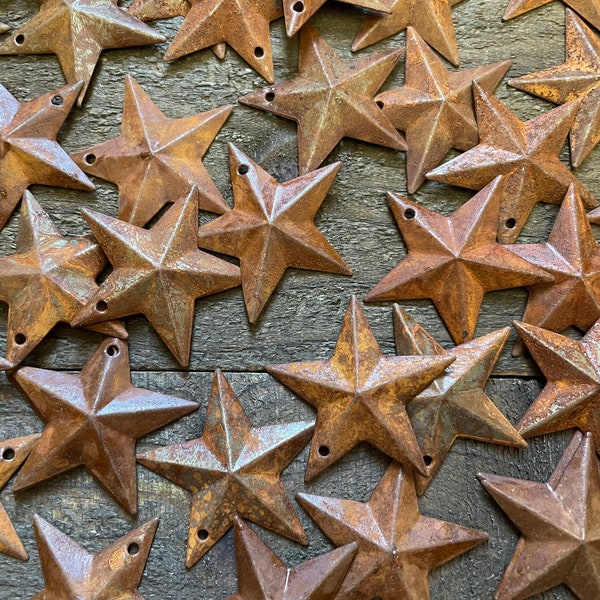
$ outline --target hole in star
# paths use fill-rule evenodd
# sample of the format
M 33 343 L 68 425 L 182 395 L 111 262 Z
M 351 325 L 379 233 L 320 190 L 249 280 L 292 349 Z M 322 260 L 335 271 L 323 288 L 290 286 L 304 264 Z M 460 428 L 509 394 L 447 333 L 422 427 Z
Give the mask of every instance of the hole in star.
M 318 450 L 319 455 L 322 457 L 326 457 L 330 454 L 330 450 L 328 446 L 324 445 L 321 445 Z
M 404 215 L 405 219 L 409 220 L 414 219 L 416 215 L 416 211 L 414 209 L 410 208 L 409 208 L 405 210 Z
M 116 356 L 119 354 L 119 349 L 117 345 L 111 344 L 106 349 L 106 354 L 111 357 Z
M 14 340 L 17 345 L 24 345 L 27 340 L 27 338 L 25 334 L 21 333 L 17 333 L 14 337 Z
M 376 103 L 379 108 L 382 109 L 384 108 L 384 103 L 381 101 L 377 101 Z
M 272 102 L 275 98 L 275 93 L 271 91 L 265 93 L 265 100 L 268 102 Z
M 429 467 L 430 466 L 431 466 L 433 462 L 433 458 L 429 455 L 424 455 L 423 458 L 425 465 Z
M 260 58 L 264 57 L 265 53 L 263 48 L 259 46 L 254 49 L 254 53 L 255 57 Z
M 25 41 L 25 37 L 23 34 L 19 34 L 15 36 L 14 40 L 15 44 L 20 45 L 22 45 Z
M 95 307 L 97 311 L 103 313 L 107 311 L 108 309 L 108 305 L 106 301 L 102 300 L 97 302 Z
M 298 1 L 293 4 L 293 11 L 297 13 L 301 13 L 304 12 L 305 8 L 304 3 L 300 1 Z
M 514 229 L 516 225 L 516 221 L 514 218 L 510 218 L 506 220 L 505 225 L 507 229 Z
M 132 543 L 127 547 L 127 551 L 129 555 L 134 556 L 138 554 L 140 549 L 138 544 L 136 543 Z
M 91 165 L 95 163 L 97 158 L 96 155 L 89 153 L 91 154 L 86 154 L 84 157 L 84 162 L 85 160 L 86 164 Z
M 208 531 L 205 529 L 201 529 L 197 531 L 197 536 L 201 541 L 205 541 L 208 539 L 209 535 Z
M 15 457 L 15 451 L 12 447 L 8 447 L 3 450 L 2 454 L 2 458 L 7 461 L 12 461 Z
M 60 106 L 62 105 L 64 100 L 63 100 L 62 96 L 58 95 L 56 95 L 52 97 L 51 102 L 54 106 Z
M 463 339 L 467 338 L 469 334 L 468 331 L 464 330 L 461 335 Z
M 240 175 L 244 175 L 248 173 L 249 171 L 249 166 L 245 164 L 241 164 L 238 168 L 238 172 Z

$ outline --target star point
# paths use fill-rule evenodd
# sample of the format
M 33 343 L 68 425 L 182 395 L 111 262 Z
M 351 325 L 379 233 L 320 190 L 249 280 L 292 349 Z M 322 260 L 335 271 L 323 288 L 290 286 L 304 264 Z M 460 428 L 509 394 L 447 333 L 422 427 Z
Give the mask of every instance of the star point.
M 600 28 L 600 3 L 596 0 L 562 0 L 564 5 L 571 8 L 574 11 L 578 13 L 592 25 L 596 28 Z M 505 21 L 521 15 L 551 2 L 553 0 L 509 0 L 508 4 L 503 17 Z

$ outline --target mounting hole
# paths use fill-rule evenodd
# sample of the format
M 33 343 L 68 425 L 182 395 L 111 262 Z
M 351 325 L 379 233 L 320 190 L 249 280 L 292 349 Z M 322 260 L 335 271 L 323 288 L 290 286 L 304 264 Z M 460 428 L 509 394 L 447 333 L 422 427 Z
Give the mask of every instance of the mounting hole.
M 62 105 L 64 100 L 63 100 L 62 96 L 58 95 L 52 96 L 51 103 L 56 106 L 60 106 Z
M 240 164 L 238 168 L 238 172 L 240 175 L 244 175 L 248 173 L 249 171 L 249 165 L 244 164 Z
M 2 453 L 2 457 L 4 460 L 11 461 L 15 458 L 15 451 L 12 447 L 8 447 L 4 449 Z
M 201 541 L 205 541 L 208 539 L 209 535 L 208 531 L 205 529 L 201 529 L 197 531 L 197 536 Z
M 433 458 L 429 455 L 424 455 L 423 458 L 425 465 L 429 467 L 430 466 L 431 466 L 433 462 Z
M 275 93 L 271 91 L 270 91 L 265 94 L 265 100 L 268 102 L 272 102 L 275 98 Z
M 516 225 L 516 221 L 514 218 L 510 218 L 506 220 L 505 224 L 506 228 L 510 229 L 514 229 Z
M 294 3 L 292 7 L 294 12 L 299 13 L 300 13 L 304 12 L 305 8 L 304 4 L 302 1 L 298 1 Z
M 468 331 L 464 330 L 463 331 L 461 335 L 463 339 L 467 338 L 469 334 Z
M 25 334 L 21 333 L 17 333 L 14 337 L 14 340 L 17 345 L 24 345 L 27 340 L 27 338 Z
M 260 58 L 264 57 L 265 53 L 263 48 L 259 46 L 254 49 L 254 53 L 255 57 Z
M 20 45 L 22 45 L 25 41 L 25 37 L 23 34 L 19 34 L 15 36 L 14 40 L 15 44 Z
M 97 311 L 103 313 L 107 311 L 108 309 L 108 305 L 106 301 L 102 300 L 97 302 L 95 307 Z
M 109 356 L 116 356 L 120 353 L 118 346 L 111 344 L 106 349 L 106 354 Z
M 84 157 L 84 162 L 85 160 L 86 164 L 91 165 L 95 163 L 97 158 L 95 154 L 89 153 L 91 154 L 86 154 Z
M 321 445 L 318 450 L 319 455 L 322 457 L 326 457 L 330 454 L 330 450 L 328 446 L 324 445 Z
M 129 555 L 134 556 L 138 554 L 140 550 L 139 545 L 136 543 L 132 543 L 127 547 L 127 551 Z
M 405 210 L 404 214 L 404 218 L 408 220 L 410 220 L 414 219 L 416 215 L 416 211 L 414 209 L 410 208 L 409 208 Z
M 384 108 L 384 103 L 381 101 L 377 101 L 376 103 L 379 108 L 382 109 Z

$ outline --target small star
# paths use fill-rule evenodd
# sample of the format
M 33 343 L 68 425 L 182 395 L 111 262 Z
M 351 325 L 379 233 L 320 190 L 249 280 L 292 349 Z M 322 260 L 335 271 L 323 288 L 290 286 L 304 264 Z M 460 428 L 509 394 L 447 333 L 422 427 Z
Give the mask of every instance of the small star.
M 562 0 L 564 4 L 578 13 L 592 25 L 596 28 L 600 28 L 600 5 L 598 0 Z M 508 20 L 547 4 L 553 0 L 510 0 L 504 14 L 504 20 Z

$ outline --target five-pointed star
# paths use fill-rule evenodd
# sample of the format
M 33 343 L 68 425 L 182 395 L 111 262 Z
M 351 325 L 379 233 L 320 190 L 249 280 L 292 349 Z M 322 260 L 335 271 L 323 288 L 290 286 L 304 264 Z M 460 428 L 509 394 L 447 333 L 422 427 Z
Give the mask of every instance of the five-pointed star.
M 143 313 L 182 366 L 186 366 L 189 361 L 193 325 L 195 300 L 241 285 L 239 267 L 197 249 L 198 205 L 197 193 L 194 188 L 188 196 L 178 199 L 152 228 L 148 230 L 93 211 L 83 210 L 85 218 L 113 266 L 113 271 L 72 322 L 73 325 L 88 325 L 136 314 Z
M 153 44 L 165 41 L 165 37 L 154 30 L 119 7 L 116 0 L 40 0 L 39 12 L 27 23 L 10 37 L 0 44 L 0 55 L 29 54 L 56 54 L 68 84 L 83 81 L 77 102 L 81 106 L 102 50 Z
M 30 453 L 40 437 L 38 433 L 29 436 L 11 439 L 0 442 L 0 491 L 6 485 L 11 477 L 18 469 Z M 27 561 L 28 555 L 25 548 L 9 518 L 8 514 L 0 501 L 0 552 L 20 560 Z
M 42 570 L 45 581 L 45 589 L 31 600 L 65 600 L 69 599 L 122 600 L 144 600 L 138 589 L 158 524 L 158 518 L 146 523 L 117 540 L 96 554 L 91 554 L 59 530 L 37 515 L 34 515 L 34 525 Z
M 600 0 L 562 0 L 564 4 L 579 14 L 596 28 L 600 28 Z M 504 20 L 508 20 L 537 8 L 549 3 L 553 0 L 510 0 L 504 14 Z
M 599 466 L 590 433 L 585 436 L 577 432 L 556 467 L 548 483 L 529 481 L 483 473 L 477 475 L 482 484 L 520 531 L 522 535 L 495 595 L 496 600 L 514 600 L 528 598 L 565 583 L 580 600 L 597 600 L 600 596 L 600 576 L 598 572 L 598 547 L 600 543 L 600 485 Z
M 479 145 L 427 174 L 429 179 L 472 189 L 481 189 L 499 175 L 503 175 L 503 190 L 498 221 L 498 239 L 503 243 L 513 243 L 522 229 L 536 202 L 561 203 L 569 187 L 572 183 L 587 209 L 598 206 L 597 201 L 568 168 L 559 160 L 558 155 L 576 115 L 578 102 L 570 102 L 547 112 L 526 122 L 522 122 L 496 98 L 488 93 L 474 81 L 473 87 L 480 138 Z
M 394 309 L 394 327 L 397 352 L 402 355 L 431 355 L 456 357 L 455 361 L 444 374 L 435 380 L 406 407 L 416 436 L 429 468 L 428 477 L 414 476 L 418 495 L 422 495 L 448 454 L 457 437 L 526 448 L 526 443 L 506 418 L 486 394 L 484 388 L 510 332 L 508 327 L 488 334 L 449 350 L 443 348 L 405 311 L 396 305 Z
M 388 193 L 390 206 L 408 249 L 408 255 L 367 294 L 365 301 L 388 301 L 431 298 L 455 343 L 461 343 L 473 339 L 482 301 L 486 292 L 500 290 L 552 281 L 552 276 L 513 253 L 496 241 L 496 224 L 503 181 L 498 177 L 448 217 L 429 210 L 401 196 Z
M 376 597 L 382 600 L 423 600 L 429 598 L 428 574 L 433 569 L 478 545 L 489 538 L 485 532 L 423 516 L 419 512 L 412 473 L 392 462 L 367 503 L 297 493 L 297 500 L 327 537 L 337 546 L 356 541 L 358 545 L 358 552 L 338 595 L 338 600 L 370 599 Z
M 127 343 L 117 338 L 107 338 L 99 346 L 78 375 L 57 371 L 28 367 L 22 367 L 12 374 L 13 379 L 46 424 L 40 440 L 24 465 L 13 486 L 14 490 L 28 489 L 57 475 L 83 466 L 133 515 L 137 510 L 137 495 L 135 457 L 135 443 L 137 439 L 196 409 L 199 405 L 190 401 L 134 387 L 131 382 Z
M 384 356 L 355 297 L 351 297 L 333 355 L 330 360 L 273 365 L 266 367 L 269 373 L 317 409 L 318 413 L 305 476 L 306 482 L 311 480 L 361 442 L 367 442 L 398 461 L 407 464 L 426 476 L 427 468 L 404 406 L 410 402 L 454 361 L 454 357 L 414 356 Z
M 186 565 L 189 569 L 233 526 L 235 515 L 249 520 L 299 543 L 308 544 L 307 537 L 279 478 L 281 473 L 309 441 L 313 428 L 313 423 L 299 422 L 254 428 L 221 371 L 216 370 L 214 378 L 202 436 L 193 440 L 138 454 L 138 462 L 193 493 L 186 560 Z
M 406 160 L 408 193 L 414 193 L 425 180 L 425 174 L 440 164 L 451 148 L 462 150 L 470 149 L 478 143 L 479 137 L 472 96 L 472 84 L 476 79 L 483 88 L 492 93 L 510 66 L 511 61 L 503 61 L 459 72 L 450 72 L 414 29 L 409 26 L 407 30 L 405 86 L 379 94 L 375 99 L 396 128 L 405 132 L 406 142 L 408 147 Z
M 142 227 L 155 216 L 170 198 L 187 195 L 194 186 L 198 188 L 199 208 L 210 212 L 223 213 L 230 210 L 203 164 L 201 160 L 233 109 L 230 105 L 192 116 L 173 120 L 166 118 L 132 77 L 128 75 L 126 79 L 125 98 L 120 136 L 71 156 L 86 173 L 101 177 L 116 184 L 119 189 L 119 218 Z
M 317 168 L 325 159 L 344 136 L 400 150 L 406 150 L 406 144 L 401 136 L 376 104 L 374 97 L 404 52 L 402 49 L 374 54 L 355 60 L 343 61 L 313 27 L 306 25 L 300 31 L 298 76 L 292 79 L 261 90 L 257 90 L 239 99 L 238 102 L 296 121 L 298 125 L 298 142 L 299 172 L 304 174 Z
M 199 230 L 198 246 L 239 258 L 244 297 L 249 321 L 254 323 L 288 267 L 298 268 L 350 275 L 351 271 L 313 223 L 316 214 L 341 166 L 339 162 L 281 184 L 237 148 L 230 143 L 229 147 L 231 179 L 233 183 L 234 207 L 232 211 L 205 225 Z

